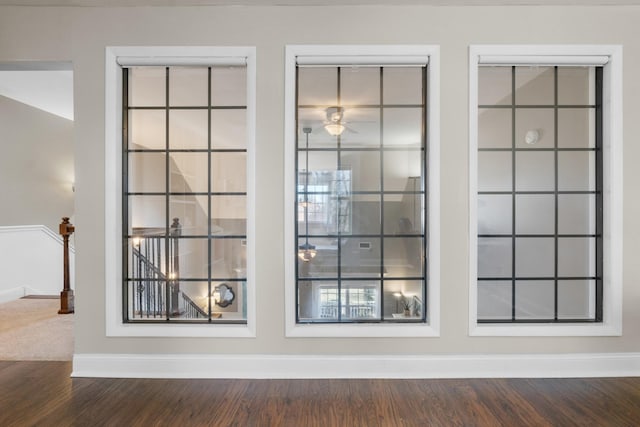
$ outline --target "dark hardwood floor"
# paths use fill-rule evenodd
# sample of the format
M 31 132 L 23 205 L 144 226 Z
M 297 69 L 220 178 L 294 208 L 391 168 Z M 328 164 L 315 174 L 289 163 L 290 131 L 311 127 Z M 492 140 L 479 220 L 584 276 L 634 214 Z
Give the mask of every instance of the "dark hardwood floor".
M 0 426 L 296 426 L 602 426 L 640 426 L 640 378 L 570 379 L 471 379 L 425 380 L 187 380 L 70 378 L 71 366 L 70 362 L 24 362 L 0 361 Z

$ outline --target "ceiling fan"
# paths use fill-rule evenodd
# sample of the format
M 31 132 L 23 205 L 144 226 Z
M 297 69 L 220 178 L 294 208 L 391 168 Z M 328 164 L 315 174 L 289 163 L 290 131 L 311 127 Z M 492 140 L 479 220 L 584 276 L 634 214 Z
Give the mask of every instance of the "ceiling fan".
M 324 129 L 332 136 L 337 136 L 342 134 L 346 130 L 352 133 L 358 133 L 357 131 L 347 126 L 346 127 L 347 122 L 343 121 L 344 115 L 344 107 L 338 106 L 330 106 L 325 111 L 326 115 L 326 119 L 323 125 Z

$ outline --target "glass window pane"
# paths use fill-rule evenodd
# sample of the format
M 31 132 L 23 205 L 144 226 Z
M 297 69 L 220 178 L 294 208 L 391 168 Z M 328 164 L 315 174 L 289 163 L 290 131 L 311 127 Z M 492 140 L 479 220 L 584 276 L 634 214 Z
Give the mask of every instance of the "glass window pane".
M 595 105 L 595 67 L 559 67 L 557 72 L 558 74 L 558 104 L 563 105 Z
M 424 282 L 416 280 L 385 280 L 383 284 L 384 290 L 384 319 L 406 320 L 411 319 L 421 319 L 424 313 L 424 304 L 422 299 Z
M 212 106 L 246 106 L 247 102 L 246 85 L 246 67 L 212 67 L 211 72 L 211 102 Z
M 194 192 L 208 192 L 208 161 L 206 153 L 190 153 L 174 152 L 169 154 L 170 176 L 170 191 L 187 193 Z
M 512 113 L 511 109 L 504 109 L 478 109 L 478 144 L 479 148 L 512 148 Z
M 380 69 L 376 67 L 368 67 L 364 68 L 356 67 L 340 67 L 340 74 L 341 81 L 340 92 L 340 96 L 341 104 L 346 106 L 353 105 L 376 105 L 380 103 Z
M 483 66 L 478 68 L 478 101 L 479 105 L 508 105 L 512 104 L 512 67 L 493 67 Z
M 246 130 L 247 126 L 246 119 L 246 110 L 240 109 L 234 109 L 232 110 L 213 110 L 211 113 L 211 140 L 212 148 L 217 149 L 246 149 Z
M 320 105 L 333 106 L 338 105 L 337 99 L 338 93 L 337 77 L 338 75 L 337 68 L 333 67 L 298 67 L 298 105 Z
M 137 107 L 152 106 L 166 106 L 166 67 L 131 67 L 129 70 L 129 91 L 128 96 L 129 105 Z
M 129 113 L 129 142 L 128 140 L 129 149 L 166 149 L 166 112 L 162 110 L 131 110 Z
M 415 191 L 415 178 L 422 176 L 422 160 L 423 152 L 416 150 L 399 150 L 397 151 L 383 151 L 383 168 L 383 182 L 385 191 Z
M 343 280 L 341 283 L 341 296 L 340 301 L 342 318 L 345 320 L 374 320 L 380 318 L 380 281 L 353 281 Z
M 488 319 L 512 319 L 512 282 L 510 281 L 478 281 L 478 302 L 477 315 L 479 320 Z
M 487 278 L 512 277 L 512 238 L 478 238 L 478 278 Z
M 515 80 L 516 90 L 516 95 L 515 100 L 517 105 L 554 105 L 554 67 L 548 67 L 530 66 L 532 67 L 521 66 L 516 68 Z
M 380 146 L 380 108 L 348 108 L 344 110 L 344 123 L 346 127 L 340 138 L 342 147 L 349 148 L 358 148 L 362 147 L 369 148 Z M 321 130 L 326 133 L 324 129 Z
M 516 152 L 516 191 L 551 191 L 555 189 L 554 152 L 539 152 L 530 151 L 526 152 Z
M 178 252 L 176 256 L 178 260 L 179 269 L 176 278 L 179 279 L 199 279 L 208 280 L 208 240 L 205 238 L 179 238 L 171 240 L 170 244 L 178 244 Z M 171 271 L 169 276 L 171 279 Z
M 164 230 L 132 229 L 134 237 L 127 239 L 129 269 L 128 278 L 143 278 L 148 279 L 161 277 L 157 273 L 148 269 L 149 264 L 155 265 L 162 274 L 166 274 L 166 263 L 167 263 Z
M 129 196 L 128 200 L 129 216 L 129 234 L 133 234 L 132 229 L 141 228 L 160 228 L 164 230 L 166 226 L 166 200 L 165 196 Z
M 246 219 L 247 215 L 246 208 L 246 196 L 211 196 L 211 215 L 212 233 L 219 234 L 223 234 L 246 235 Z
M 298 148 L 306 148 L 306 135 L 303 130 L 306 128 L 312 129 L 309 134 L 308 143 L 310 148 L 337 148 L 337 137 L 331 135 L 325 130 L 324 125 L 326 121 L 326 113 L 325 109 L 319 108 L 298 108 L 298 137 L 297 144 Z
M 405 105 L 409 104 L 418 105 L 422 103 L 422 67 L 386 67 L 383 71 L 383 97 L 385 105 Z
M 189 281 L 182 281 L 180 284 L 180 291 L 182 294 L 180 298 L 181 308 L 182 315 L 176 320 L 184 320 L 207 319 L 209 311 L 209 305 L 211 300 L 208 295 L 209 287 L 208 281 L 195 282 Z M 212 307 L 212 311 L 216 311 L 216 308 Z M 197 306 L 197 310 L 193 308 Z
M 554 319 L 554 281 L 516 281 L 516 289 L 515 293 L 516 307 L 516 319 Z
M 560 234 L 595 234 L 595 229 L 596 218 L 595 209 L 595 195 L 591 194 L 560 194 L 558 197 L 558 225 Z
M 383 112 L 383 146 L 388 147 L 423 147 L 422 134 L 423 112 L 422 108 L 385 108 Z
M 384 265 L 386 272 L 386 277 L 420 277 L 423 273 L 422 264 L 424 249 L 424 238 L 420 237 L 388 237 L 384 239 Z
M 516 234 L 553 234 L 555 231 L 555 195 L 516 195 Z
M 313 310 L 317 307 L 320 308 L 320 304 L 314 304 L 315 299 L 313 281 L 298 281 L 298 299 L 297 303 L 298 311 L 298 317 L 302 320 L 308 320 L 317 317 Z M 337 289 L 334 296 L 335 298 L 335 305 L 337 306 Z M 331 317 L 337 317 L 337 307 L 334 313 Z
M 562 191 L 595 191 L 595 153 L 588 151 L 572 151 L 570 152 L 558 152 L 558 189 Z
M 515 252 L 516 262 L 516 276 L 520 278 L 531 277 L 553 277 L 555 273 L 555 245 L 554 238 L 539 238 L 516 238 Z
M 223 239 L 212 239 L 211 273 L 213 280 L 218 280 L 234 278 L 242 278 L 246 276 L 246 239 L 238 238 L 227 238 Z
M 380 221 L 380 196 L 376 194 L 366 194 L 364 195 L 354 195 L 352 205 L 352 228 L 353 234 L 364 234 L 379 235 L 381 228 Z
M 297 251 L 296 255 L 298 264 L 298 277 L 329 278 L 334 278 L 338 276 L 338 240 L 334 238 L 309 238 L 308 240 L 304 238 L 299 238 Z M 303 261 L 305 252 L 311 252 L 309 261 Z
M 402 195 L 385 195 L 384 212 L 384 234 L 423 234 L 422 220 L 423 206 L 423 194 L 404 194 Z
M 478 152 L 478 191 L 512 191 L 512 154 L 509 152 Z
M 199 107 L 208 105 L 208 69 L 205 67 L 171 67 L 169 71 L 169 106 L 188 106 Z
M 171 110 L 169 116 L 169 131 L 170 149 L 208 149 L 208 129 L 207 110 Z
M 341 265 L 342 277 L 380 277 L 381 269 L 381 239 L 377 237 L 359 237 L 357 238 L 345 238 L 341 240 Z
M 330 179 L 325 177 L 321 174 L 329 172 L 336 172 L 338 165 L 337 152 L 331 151 L 298 151 L 298 169 L 301 174 L 306 171 L 307 165 L 307 155 L 308 157 L 308 170 L 313 173 L 317 172 L 317 174 L 312 174 L 310 177 L 309 185 L 328 185 L 327 181 Z M 298 185 L 303 185 L 304 181 L 300 180 Z
M 558 109 L 558 146 L 562 148 L 595 148 L 595 109 L 590 108 L 586 109 Z
M 247 192 L 247 154 L 242 152 L 216 152 L 211 154 L 211 186 L 212 192 Z
M 165 192 L 166 188 L 166 158 L 164 153 L 154 153 L 142 152 L 140 153 L 129 153 L 128 188 L 128 192 Z
M 595 276 L 595 257 L 596 253 L 595 246 L 596 238 L 558 238 L 558 268 L 560 277 L 590 277 Z
M 127 282 L 128 319 L 135 321 L 142 320 L 161 320 L 167 317 L 167 306 L 165 302 L 166 290 L 166 282 L 162 280 L 149 279 L 151 280 L 136 280 Z
M 172 225 L 176 218 L 181 225 L 182 235 L 208 235 L 207 218 L 208 205 L 207 196 L 200 196 L 188 195 L 186 196 L 170 196 L 169 201 L 169 213 Z
M 512 230 L 512 195 L 478 195 L 478 234 L 511 234 Z
M 340 169 L 351 171 L 351 187 L 353 191 L 380 191 L 381 184 L 380 171 L 380 151 L 342 151 L 340 161 L 341 162 Z
M 554 110 L 545 108 L 525 109 L 520 108 L 516 110 L 516 148 L 553 148 L 555 144 Z
M 591 319 L 595 317 L 595 281 L 591 280 L 558 280 L 558 319 Z

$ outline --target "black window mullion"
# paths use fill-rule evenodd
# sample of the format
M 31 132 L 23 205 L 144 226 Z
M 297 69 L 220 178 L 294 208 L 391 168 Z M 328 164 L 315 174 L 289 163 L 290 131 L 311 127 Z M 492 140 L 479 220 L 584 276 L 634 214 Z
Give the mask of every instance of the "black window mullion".
M 380 318 L 384 320 L 384 290 L 386 285 L 385 278 L 385 260 L 384 256 L 386 239 L 384 237 L 384 210 L 385 202 L 384 179 L 384 158 L 385 154 L 384 149 L 385 146 L 383 137 L 384 125 L 384 74 L 383 67 L 380 67 L 379 74 L 379 96 L 380 102 L 379 106 L 380 116 L 380 127 L 379 134 L 380 138 L 379 147 L 380 189 L 380 274 L 380 305 L 381 309 Z
M 208 66 L 208 77 L 207 88 L 208 92 L 207 96 L 208 100 L 207 128 L 207 147 L 208 145 L 207 160 L 208 167 L 207 176 L 208 181 L 207 184 L 208 191 L 207 198 L 207 256 L 207 287 L 208 315 L 208 322 L 212 321 L 213 302 L 212 299 L 212 268 L 211 261 L 213 256 L 212 249 L 212 241 L 211 237 L 212 233 L 211 219 L 212 205 L 212 187 L 211 183 L 212 179 L 212 155 L 211 151 L 212 147 L 212 99 L 211 95 L 212 83 L 212 68 Z
M 512 127 L 512 157 L 512 191 L 511 195 L 512 199 L 512 234 L 511 238 L 512 244 L 512 290 L 511 313 L 512 320 L 516 320 L 516 236 L 516 164 L 516 81 L 516 68 L 514 65 L 511 70 L 511 78 L 512 100 L 511 111 L 512 115 L 511 119 Z
M 337 204 L 338 208 L 337 229 L 338 241 L 337 248 L 338 256 L 337 260 L 338 290 L 337 289 L 338 297 L 338 321 L 342 323 L 342 308 L 343 304 L 342 297 L 342 242 L 340 224 L 340 199 Z M 341 105 L 341 68 L 337 66 L 337 86 L 336 91 L 338 108 L 342 108 Z M 338 134 L 336 138 L 337 158 L 337 163 L 338 177 L 341 169 L 341 134 Z
M 558 194 L 559 188 L 559 159 L 558 148 L 559 144 L 558 137 L 559 118 L 558 111 L 558 68 L 557 65 L 554 69 L 554 154 L 554 238 L 554 320 L 558 321 L 558 286 L 559 264 L 559 256 L 558 252 L 559 248 L 559 211 L 558 206 L 559 198 Z
M 171 275 L 170 258 L 170 200 L 169 192 L 170 188 L 170 159 L 169 155 L 170 139 L 169 135 L 170 125 L 170 74 L 169 67 L 165 67 L 165 72 L 165 186 L 166 190 L 165 201 L 165 268 L 166 275 L 165 280 L 165 300 L 166 320 L 170 321 L 170 310 L 171 292 L 169 279 Z
M 604 193 L 603 176 L 603 67 L 595 67 L 595 82 L 596 108 L 595 112 L 596 116 L 595 121 L 596 167 L 596 204 L 595 208 L 596 218 L 596 256 L 596 296 L 595 319 L 598 323 L 603 321 L 603 248 L 603 218 L 604 214 L 603 203 L 603 191 Z
M 129 241 L 127 237 L 129 227 L 128 174 L 128 165 L 129 127 L 129 108 L 128 85 L 129 69 L 124 67 L 122 76 L 123 80 L 122 103 L 122 182 L 122 271 L 122 278 L 129 277 L 129 259 L 128 255 Z M 129 319 L 129 283 L 123 279 L 122 300 L 122 313 L 124 323 Z M 135 286 L 132 286 L 131 302 L 135 300 Z M 135 317 L 135 313 L 132 309 L 132 316 Z

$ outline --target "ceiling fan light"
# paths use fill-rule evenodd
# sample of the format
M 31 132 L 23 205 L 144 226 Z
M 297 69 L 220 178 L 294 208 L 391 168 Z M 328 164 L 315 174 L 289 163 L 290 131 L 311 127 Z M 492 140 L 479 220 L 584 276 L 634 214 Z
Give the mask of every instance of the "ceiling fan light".
M 306 243 L 300 246 L 299 247 L 298 252 L 298 256 L 301 261 L 308 262 L 312 260 L 317 255 L 317 251 L 314 245 L 308 244 L 310 243 Z
M 337 123 L 330 123 L 324 125 L 325 130 L 332 136 L 338 136 L 342 134 L 345 129 L 345 126 L 341 124 Z

